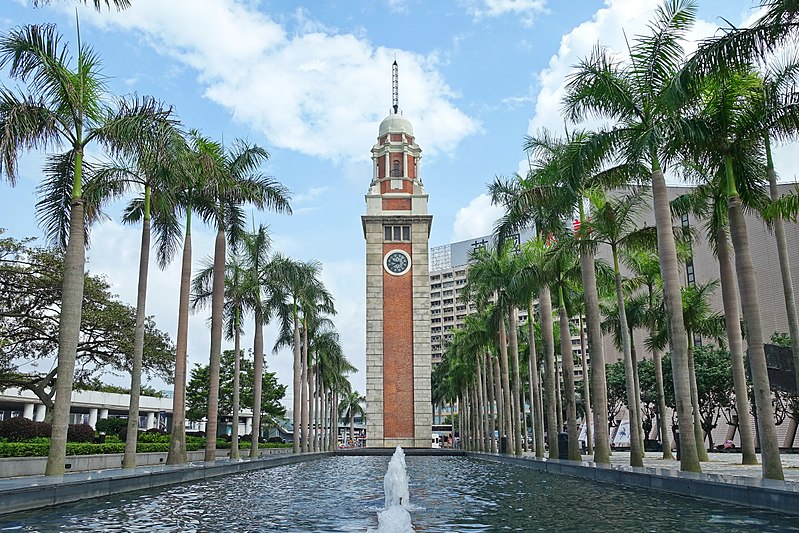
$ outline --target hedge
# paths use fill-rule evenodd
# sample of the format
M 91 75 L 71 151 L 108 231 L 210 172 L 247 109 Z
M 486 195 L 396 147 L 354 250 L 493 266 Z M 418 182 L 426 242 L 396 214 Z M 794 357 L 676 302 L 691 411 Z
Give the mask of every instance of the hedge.
M 25 443 L 9 442 L 0 444 L 0 458 L 17 457 L 28 457 L 47 456 L 49 452 L 49 443 Z M 67 443 L 66 452 L 67 456 L 82 455 L 107 454 L 124 453 L 125 443 L 107 443 L 103 444 L 83 443 Z M 169 442 L 165 443 L 137 443 L 137 452 L 141 453 L 152 452 L 169 452 Z M 203 446 L 196 442 L 187 442 L 187 451 L 201 450 Z

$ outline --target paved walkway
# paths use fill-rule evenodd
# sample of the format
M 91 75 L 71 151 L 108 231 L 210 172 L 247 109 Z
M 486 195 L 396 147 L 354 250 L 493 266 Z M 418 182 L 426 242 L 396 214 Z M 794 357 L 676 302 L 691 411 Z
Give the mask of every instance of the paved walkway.
M 723 474 L 733 476 L 742 476 L 756 478 L 762 478 L 762 465 L 741 465 L 741 453 L 709 453 L 709 461 L 701 463 L 703 473 Z M 785 480 L 788 481 L 799 482 L 799 454 L 782 454 L 781 458 Z M 680 463 L 676 460 L 663 460 L 661 452 L 646 452 L 644 462 L 645 467 L 663 468 L 678 471 L 680 470 Z M 611 458 L 612 465 L 623 466 L 629 465 L 629 452 L 621 451 L 613 451 Z M 583 461 L 592 461 L 592 456 L 583 455 Z M 528 452 L 524 455 L 533 455 Z M 758 460 L 760 463 L 760 457 L 758 453 Z

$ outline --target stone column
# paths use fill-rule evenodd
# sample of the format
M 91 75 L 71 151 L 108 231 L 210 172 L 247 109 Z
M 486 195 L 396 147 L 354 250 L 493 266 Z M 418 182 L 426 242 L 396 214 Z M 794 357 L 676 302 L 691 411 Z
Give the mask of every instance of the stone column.
M 34 409 L 35 405 L 31 403 L 29 404 L 25 404 L 23 410 L 23 417 L 29 419 L 29 420 L 33 420 L 34 416 Z
M 147 412 L 146 429 L 148 430 L 153 428 L 156 426 L 156 422 L 155 413 L 151 412 L 149 412 L 148 414 Z
M 46 414 L 46 406 L 43 404 L 38 404 L 37 406 L 36 404 L 35 416 L 34 420 L 38 422 L 40 422 L 44 421 Z
M 109 410 L 107 409 L 100 409 L 99 412 L 99 419 L 105 419 L 109 418 Z
M 253 418 L 251 417 L 245 417 L 245 429 L 244 434 L 248 434 L 248 435 L 252 433 L 252 424 Z
M 89 424 L 93 429 L 94 427 L 95 429 L 98 418 L 98 409 L 96 408 L 91 408 L 89 411 Z

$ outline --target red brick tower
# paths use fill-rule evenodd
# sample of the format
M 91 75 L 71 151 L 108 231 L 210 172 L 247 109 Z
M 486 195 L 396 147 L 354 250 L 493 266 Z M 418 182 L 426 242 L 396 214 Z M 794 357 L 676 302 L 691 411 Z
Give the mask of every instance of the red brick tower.
M 411 123 L 401 115 L 398 103 L 398 70 L 396 60 L 393 64 L 393 104 L 390 113 L 380 124 L 377 142 L 372 148 L 373 174 L 369 190 L 366 195 L 367 213 L 362 218 L 366 247 L 366 399 L 367 446 L 372 447 L 431 447 L 430 319 L 428 241 L 432 218 L 427 212 L 427 197 L 419 175 L 420 149 L 415 140 Z

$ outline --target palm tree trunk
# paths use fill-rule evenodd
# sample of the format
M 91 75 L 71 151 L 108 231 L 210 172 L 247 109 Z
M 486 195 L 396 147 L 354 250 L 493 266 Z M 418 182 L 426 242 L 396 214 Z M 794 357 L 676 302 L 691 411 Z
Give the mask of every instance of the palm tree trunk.
M 303 452 L 310 452 L 309 441 L 309 394 L 308 387 L 310 376 L 308 365 L 308 344 L 307 321 L 304 313 L 303 316 L 303 324 L 302 333 L 303 337 L 302 346 L 301 394 L 301 444 Z
M 513 407 L 510 389 L 510 381 L 508 359 L 507 337 L 504 320 L 504 316 L 500 316 L 499 339 L 500 362 L 502 375 L 503 415 L 504 425 L 502 429 L 503 436 L 507 439 L 507 454 L 514 454 L 515 440 L 513 440 Z
M 484 406 L 484 393 L 483 382 L 484 378 L 481 366 L 482 355 L 478 352 L 476 359 L 475 358 L 477 377 L 476 381 L 477 393 L 477 409 L 478 421 L 479 423 L 477 427 L 478 437 L 478 447 L 479 451 L 485 451 L 487 442 L 485 413 Z
M 681 470 L 702 472 L 693 435 L 693 423 L 690 404 L 690 382 L 688 366 L 688 348 L 683 316 L 679 277 L 679 271 L 673 234 L 671 214 L 665 180 L 659 162 L 653 156 L 651 177 L 653 198 L 653 208 L 655 216 L 658 241 L 658 250 L 664 294 L 671 351 L 671 360 L 674 385 L 675 399 L 680 427 Z
M 694 355 L 694 337 L 692 329 L 687 327 L 688 345 L 688 355 L 690 378 L 690 385 L 691 397 L 694 425 L 694 432 L 699 460 L 703 462 L 709 461 L 707 450 L 704 439 L 704 433 L 701 423 L 701 416 L 698 397 L 698 389 L 696 379 L 696 369 Z
M 789 329 L 795 373 L 796 389 L 799 390 L 799 318 L 797 314 L 793 284 L 791 274 L 791 268 L 783 219 L 778 216 L 773 219 L 773 224 L 780 266 L 781 277 Z M 777 188 L 776 173 L 772 158 L 769 135 L 765 135 L 765 142 L 767 161 L 767 172 L 769 183 L 770 194 L 772 201 L 776 201 L 780 196 Z
M 137 294 L 136 319 L 134 333 L 133 355 L 127 432 L 122 467 L 127 468 L 134 468 L 136 464 L 136 449 L 138 433 L 139 406 L 141 389 L 143 351 L 144 345 L 144 334 L 146 314 L 146 304 L 150 243 L 150 186 L 145 186 L 145 193 L 139 268 Z
M 167 464 L 185 464 L 187 460 L 185 430 L 185 402 L 186 390 L 188 326 L 192 252 L 191 239 L 191 207 L 187 211 L 186 229 L 184 241 L 181 265 L 181 276 L 179 298 L 179 308 L 176 341 L 176 352 L 172 423 L 169 452 L 167 458 Z
M 62 304 L 59 322 L 59 333 L 57 373 L 52 421 L 51 439 L 45 474 L 49 476 L 63 475 L 65 470 L 66 447 L 77 346 L 80 329 L 85 272 L 84 217 L 84 205 L 79 193 L 73 196 L 70 217 L 70 233 L 64 257 L 64 269 L 62 291 Z M 80 184 L 80 174 L 82 155 L 80 151 L 76 151 L 76 171 L 75 182 Z
M 322 405 L 321 409 L 322 429 L 321 442 L 320 446 L 323 451 L 331 451 L 329 439 L 330 429 L 329 422 L 330 424 L 329 415 L 330 417 L 328 391 L 325 385 L 322 386 L 323 391 L 322 400 L 321 398 Z
M 300 329 L 296 297 L 293 306 L 294 344 L 293 384 L 293 444 L 292 448 L 294 453 L 300 453 L 301 401 L 302 371 L 301 346 Z
M 662 455 L 662 459 L 673 459 L 671 448 L 671 440 L 669 434 L 669 427 L 668 418 L 666 415 L 665 391 L 662 367 L 662 352 L 658 349 L 653 349 L 653 358 L 655 370 L 659 419 L 659 430 L 661 439 Z
M 562 402 L 563 398 L 562 387 L 562 380 L 563 368 L 562 361 L 559 367 L 556 358 L 555 363 L 555 374 L 556 396 L 556 412 L 558 427 L 558 431 L 560 432 L 564 426 L 564 420 L 563 416 L 564 410 Z
M 233 384 L 232 413 L 231 446 L 230 458 L 233 460 L 239 459 L 239 425 L 240 403 L 240 344 L 239 319 L 238 302 L 237 308 L 234 312 L 236 313 L 234 327 L 234 361 Z
M 309 434 L 310 434 L 309 441 L 309 445 L 310 451 L 318 452 L 318 447 L 316 437 L 316 426 L 315 422 L 316 412 L 316 395 L 315 390 L 316 386 L 315 371 L 315 366 L 311 366 L 309 374 Z
M 522 440 L 523 412 L 521 398 L 521 388 L 518 340 L 518 311 L 515 306 L 511 306 L 509 318 L 509 343 L 513 375 L 512 390 L 513 398 L 514 442 L 515 453 L 518 457 L 522 455 Z
M 215 461 L 218 418 L 220 362 L 221 354 L 222 330 L 224 298 L 225 252 L 225 230 L 220 228 L 217 232 L 215 244 L 211 311 L 211 339 L 209 367 L 210 381 L 206 433 L 206 443 L 204 461 L 209 462 Z
M 639 431 L 639 435 L 641 438 L 640 447 L 643 458 L 645 455 L 644 440 L 646 437 L 644 434 L 642 417 L 643 413 L 641 395 L 641 391 L 639 379 L 637 351 L 635 347 L 635 344 L 633 328 L 628 325 L 630 342 L 631 356 L 633 364 L 633 376 L 635 389 L 636 413 L 637 420 Z
M 664 381 L 662 367 L 662 350 L 655 348 L 652 349 L 657 392 L 658 418 L 662 452 L 662 459 L 673 459 L 671 448 L 671 441 L 669 435 L 670 428 L 666 414 L 665 391 Z M 650 312 L 654 307 L 654 293 L 652 285 L 648 285 L 649 308 Z M 650 338 L 655 336 L 657 326 L 654 319 L 650 323 Z
M 354 431 L 354 411 L 351 407 L 349 415 L 350 429 L 350 438 L 354 446 L 356 441 Z
M 587 251 L 581 250 L 580 256 L 588 340 L 588 351 L 591 357 L 590 366 L 591 389 L 593 393 L 594 447 L 594 462 L 602 464 L 610 464 L 610 443 L 608 431 L 607 391 L 604 350 L 602 340 L 601 323 L 596 282 L 595 263 L 594 255 Z
M 621 276 L 619 266 L 617 247 L 611 246 L 614 265 L 614 276 L 619 317 L 625 372 L 626 391 L 630 422 L 630 466 L 643 466 L 643 452 L 641 448 L 640 421 L 639 422 L 640 412 L 637 405 L 637 392 L 634 375 L 636 370 L 632 358 L 630 341 Z
M 569 319 L 562 293 L 562 288 L 560 288 L 560 302 L 559 311 L 561 355 L 565 393 L 568 440 L 568 456 L 570 460 L 581 460 L 578 438 L 580 429 L 577 425 L 574 376 L 574 366 Z
M 497 442 L 497 451 L 499 451 L 500 444 L 505 422 L 504 418 L 505 414 L 501 382 L 501 374 L 499 361 L 499 357 L 493 359 L 494 380 L 497 420 L 496 434 L 499 438 Z
M 528 346 L 529 350 L 528 357 L 528 379 L 530 383 L 531 407 L 531 413 L 533 425 L 533 431 L 535 447 L 535 454 L 537 458 L 543 458 L 544 450 L 543 406 L 541 396 L 536 349 L 533 300 L 528 305 Z
M 749 251 L 748 237 L 740 197 L 734 192 L 728 196 L 728 209 L 738 283 L 741 294 L 746 295 L 742 300 L 743 315 L 746 328 L 750 369 L 756 410 L 762 462 L 763 478 L 783 480 L 784 478 L 771 402 L 771 392 L 767 370 L 763 339 L 762 327 L 760 321 L 760 309 L 753 265 Z M 732 176 L 732 160 L 728 157 L 724 159 L 727 167 L 728 182 L 734 183 Z
M 493 453 L 497 453 L 497 444 L 494 432 L 496 427 L 495 391 L 494 384 L 495 384 L 493 368 L 493 359 L 489 350 L 485 352 L 486 372 L 486 383 L 488 419 L 488 436 L 490 445 L 489 450 Z
M 558 443 L 557 436 L 561 428 L 558 424 L 556 393 L 556 383 L 557 377 L 555 364 L 553 322 L 551 296 L 549 287 L 543 286 L 539 294 L 539 305 L 542 327 L 542 340 L 544 345 L 545 391 L 546 398 L 547 432 L 549 448 L 549 458 L 558 458 Z
M 590 389 L 586 347 L 586 338 L 585 329 L 583 323 L 583 318 L 581 314 L 579 318 L 580 335 L 581 357 L 583 393 L 583 401 L 584 417 L 586 428 L 586 448 L 588 455 L 593 455 L 593 432 L 591 426 L 591 406 Z
M 261 429 L 260 423 L 261 415 L 263 369 L 264 365 L 263 348 L 263 317 L 261 308 L 258 305 L 255 310 L 254 339 L 253 349 L 254 365 L 253 405 L 252 407 L 253 415 L 251 445 L 249 457 L 254 458 L 259 456 L 259 440 Z

